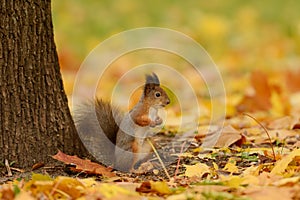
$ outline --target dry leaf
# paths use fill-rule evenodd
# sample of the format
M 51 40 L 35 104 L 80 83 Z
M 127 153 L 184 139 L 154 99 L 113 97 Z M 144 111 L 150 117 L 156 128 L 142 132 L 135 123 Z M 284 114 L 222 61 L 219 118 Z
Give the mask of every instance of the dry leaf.
M 237 142 L 238 142 L 243 139 L 246 140 L 244 136 L 242 136 L 240 132 L 235 129 L 232 126 L 228 125 L 230 126 L 226 126 L 222 129 L 221 134 L 216 144 L 215 143 L 215 147 L 228 147 L 233 144 Z M 241 143 L 243 143 L 242 140 Z
M 237 110 L 240 112 L 248 112 L 260 110 L 268 110 L 272 107 L 271 100 L 271 87 L 268 82 L 268 78 L 267 75 L 259 71 L 253 71 L 251 75 L 250 79 L 252 87 L 253 87 L 254 93 L 249 95 L 245 95 L 241 102 L 237 105 Z
M 138 192 L 145 193 L 153 193 L 161 195 L 171 194 L 172 193 L 166 182 L 162 182 L 146 181 L 147 182 L 143 182 L 140 187 L 136 188 L 137 193 Z
M 226 185 L 232 188 L 238 188 L 243 182 L 244 180 L 245 179 L 239 176 L 234 176 L 230 175 L 232 176 L 220 176 L 221 180 L 224 182 L 225 182 Z
M 208 126 L 198 128 L 198 133 L 195 137 L 196 141 L 203 142 L 203 146 L 207 147 L 212 145 L 215 147 L 228 147 L 233 144 L 237 144 L 239 146 L 244 143 L 246 142 L 246 137 L 230 125 L 228 125 L 222 128 L 217 126 L 212 126 L 208 127 Z
M 226 165 L 224 166 L 223 170 L 230 172 L 231 174 L 236 173 L 240 172 L 239 171 L 238 167 L 236 165 L 236 161 L 230 158 Z
M 292 188 L 284 187 L 272 187 L 268 186 L 270 187 L 251 187 L 244 190 L 243 193 L 248 197 L 255 200 L 272 200 L 276 199 L 287 200 L 292 200 L 293 198 Z
M 285 116 L 283 117 L 282 117 L 270 122 L 267 127 L 270 129 L 287 129 L 291 130 L 292 129 L 298 124 L 299 124 L 299 117 Z
M 134 197 L 138 195 L 139 194 L 134 191 L 131 191 L 125 188 L 118 185 L 110 184 L 104 183 L 106 184 L 102 184 L 98 187 L 95 189 L 98 191 L 105 197 L 108 199 L 114 198 L 122 196 L 129 196 Z
M 22 191 L 21 190 L 20 194 L 17 195 L 15 199 L 16 200 L 33 200 L 36 199 L 32 197 L 28 192 Z
M 205 164 L 202 163 L 198 163 L 194 165 L 184 165 L 186 169 L 185 174 L 185 176 L 190 177 L 195 177 L 193 176 L 202 177 L 204 174 L 209 173 L 210 173 L 210 171 L 209 167 Z
M 102 175 L 108 177 L 112 177 L 116 176 L 115 173 L 112 173 L 110 168 L 107 168 L 99 164 L 92 162 L 89 160 L 87 160 L 81 159 L 76 156 L 72 156 L 65 154 L 60 151 L 55 155 L 51 157 L 55 159 L 63 162 L 66 164 L 72 164 L 76 165 L 75 171 L 79 172 L 83 172 L 91 174 L 97 174 Z
M 296 92 L 300 91 L 300 78 L 299 80 L 300 74 L 300 70 L 296 71 L 287 71 L 286 74 L 285 79 L 286 77 L 286 83 L 288 90 L 292 92 Z
M 272 185 L 277 186 L 293 186 L 298 183 L 299 183 L 300 179 L 299 175 L 298 177 L 294 177 L 286 178 L 279 180 L 273 183 L 272 184 Z
M 284 172 L 288 166 L 291 161 L 293 161 L 294 158 L 298 156 L 300 156 L 300 149 L 294 149 L 291 153 L 284 157 L 280 160 L 276 162 L 274 167 L 271 172 L 271 174 L 280 174 Z

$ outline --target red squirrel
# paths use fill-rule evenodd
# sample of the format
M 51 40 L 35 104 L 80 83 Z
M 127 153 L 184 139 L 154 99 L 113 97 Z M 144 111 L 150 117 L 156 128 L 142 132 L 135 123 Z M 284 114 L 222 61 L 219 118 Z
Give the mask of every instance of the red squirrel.
M 149 144 L 146 140 L 152 136 L 153 136 L 153 128 L 162 124 L 163 120 L 158 115 L 158 109 L 162 108 L 170 103 L 170 99 L 164 89 L 160 87 L 160 82 L 156 74 L 152 72 L 152 75 L 146 75 L 146 81 L 144 85 L 143 92 L 138 103 L 127 113 L 125 115 L 121 113 L 119 109 L 100 99 L 96 99 L 93 110 L 91 107 L 80 112 L 79 116 L 75 117 L 75 123 L 81 135 L 93 135 L 93 138 L 86 140 L 91 145 L 96 146 L 97 150 L 97 159 L 104 164 L 108 165 L 108 163 L 113 165 L 115 169 L 126 171 L 133 171 L 139 167 L 139 166 L 152 151 L 152 150 Z M 97 120 L 90 119 L 91 114 L 96 111 Z M 99 133 L 97 137 L 95 137 L 95 131 Z

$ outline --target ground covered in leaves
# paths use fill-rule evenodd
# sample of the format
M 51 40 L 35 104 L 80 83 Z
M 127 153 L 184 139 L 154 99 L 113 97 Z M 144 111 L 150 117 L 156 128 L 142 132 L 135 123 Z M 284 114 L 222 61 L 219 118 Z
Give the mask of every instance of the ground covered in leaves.
M 22 169 L 13 168 L 13 163 L 9 164 L 2 168 L 1 173 L 0 199 L 139 199 L 143 198 L 179 200 L 184 199 L 260 199 L 300 199 L 300 150 L 299 129 L 300 125 L 299 116 L 292 111 L 297 110 L 297 106 L 289 104 L 289 114 L 284 114 L 280 117 L 274 117 L 272 109 L 279 106 L 286 107 L 286 104 L 279 105 L 269 97 L 256 97 L 244 94 L 239 103 L 235 105 L 235 114 L 227 117 L 224 123 L 215 125 L 199 124 L 198 129 L 195 133 L 187 138 L 182 139 L 182 133 L 174 127 L 168 127 L 162 132 L 155 136 L 154 141 L 166 171 L 165 171 L 155 154 L 139 174 L 118 172 L 95 163 L 59 152 L 52 157 L 64 164 L 49 166 L 35 166 L 31 172 L 22 172 Z M 255 108 L 251 114 L 237 113 L 240 106 L 256 104 L 255 98 L 259 98 L 260 103 L 270 106 L 263 108 Z M 220 132 L 220 136 L 213 148 L 205 148 L 201 146 L 207 135 L 214 135 Z M 262 80 L 268 83 L 268 77 L 256 72 L 256 77 L 263 76 Z M 272 93 L 272 87 L 265 87 L 264 94 L 268 92 Z M 298 93 L 292 92 L 289 97 L 293 97 Z M 10 169 L 12 174 L 8 174 L 7 169 Z M 252 84 L 254 91 L 256 86 Z M 252 93 L 256 96 L 260 93 Z

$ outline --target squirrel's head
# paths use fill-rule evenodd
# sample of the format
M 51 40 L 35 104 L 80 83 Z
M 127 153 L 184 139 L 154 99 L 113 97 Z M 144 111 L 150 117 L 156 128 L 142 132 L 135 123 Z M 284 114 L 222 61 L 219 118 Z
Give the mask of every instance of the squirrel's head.
M 164 89 L 160 87 L 160 82 L 156 74 L 154 73 L 151 74 L 153 75 L 146 75 L 146 80 L 144 88 L 144 95 L 143 93 L 144 99 L 151 101 L 151 105 L 155 107 L 163 107 L 169 104 L 170 102 L 170 100 Z

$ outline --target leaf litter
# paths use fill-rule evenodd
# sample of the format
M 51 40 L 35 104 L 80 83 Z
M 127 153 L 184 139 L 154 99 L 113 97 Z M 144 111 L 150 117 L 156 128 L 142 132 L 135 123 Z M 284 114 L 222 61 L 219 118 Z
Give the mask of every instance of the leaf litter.
M 254 94 L 242 93 L 240 101 L 236 102 L 235 109 L 229 104 L 231 111 L 223 126 L 217 124 L 210 126 L 200 123 L 196 134 L 186 142 L 174 139 L 179 132 L 174 127 L 176 120 L 172 120 L 172 126 L 166 126 L 163 132 L 154 137 L 158 149 L 168 145 L 168 149 L 159 152 L 162 160 L 165 164 L 171 178 L 169 179 L 161 168 L 157 158 L 150 159 L 151 167 L 139 174 L 118 172 L 94 162 L 65 154 L 59 151 L 53 158 L 65 164 L 53 169 L 58 172 L 56 175 L 52 173 L 50 168 L 41 164 L 34 168 L 30 175 L 13 170 L 14 177 L 8 177 L 5 168 L 1 171 L 0 199 L 119 199 L 141 199 L 142 196 L 151 199 L 239 199 L 300 199 L 300 137 L 299 130 L 300 126 L 297 101 L 297 97 L 300 103 L 298 81 L 289 72 L 284 75 L 292 78 L 288 84 L 276 85 L 270 82 L 270 77 L 259 71 L 254 71 L 250 78 L 250 86 L 254 90 Z M 214 148 L 205 148 L 200 145 L 208 134 L 212 135 L 219 129 L 221 134 Z M 259 124 L 242 113 L 246 111 L 261 124 Z M 174 158 L 172 163 L 168 163 L 168 157 Z M 183 152 L 183 147 L 189 147 Z M 268 131 L 269 138 L 264 128 Z M 289 96 L 289 100 L 283 102 Z

